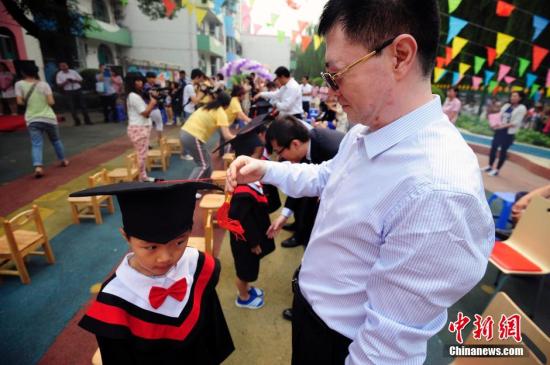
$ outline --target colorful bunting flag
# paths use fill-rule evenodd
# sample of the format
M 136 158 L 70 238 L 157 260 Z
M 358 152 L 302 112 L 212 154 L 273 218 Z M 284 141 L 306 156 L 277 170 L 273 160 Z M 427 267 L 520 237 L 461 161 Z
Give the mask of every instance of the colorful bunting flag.
M 485 70 L 484 73 L 484 84 L 487 85 L 488 85 L 490 80 L 494 77 L 495 73 L 495 72 L 489 70 Z
M 459 63 L 459 75 L 464 76 L 464 75 L 471 67 L 471 65 L 463 63 Z
M 455 11 L 461 3 L 462 0 L 448 0 L 448 2 L 449 14 Z
M 294 10 L 296 10 L 300 8 L 300 5 L 295 2 L 296 1 L 290 0 L 288 0 L 286 1 L 288 6 Z
M 279 43 L 284 43 L 286 35 L 284 30 L 278 30 L 277 35 L 277 39 Z
M 499 0 L 497 3 L 496 12 L 497 15 L 503 17 L 509 17 L 515 8 L 515 6 L 511 4 L 504 1 Z
M 482 68 L 486 61 L 486 59 L 482 57 L 476 56 L 474 58 L 474 74 L 478 74 Z
M 546 82 L 545 86 L 548 87 L 550 87 L 550 69 L 548 69 L 547 75 Z
M 453 86 L 458 85 L 462 79 L 462 76 L 457 72 L 453 72 L 453 76 L 452 83 Z
M 536 71 L 540 65 L 544 58 L 545 58 L 549 51 L 548 49 L 535 45 L 533 45 L 532 54 L 532 71 Z
M 550 87 L 547 87 L 546 92 L 546 98 L 550 98 Z
M 499 58 L 505 51 L 509 45 L 515 38 L 515 37 L 499 32 L 497 33 L 496 50 L 496 58 Z
M 537 75 L 528 72 L 526 76 L 526 87 L 529 88 L 534 84 L 537 79 Z
M 195 5 L 189 2 L 188 2 L 186 7 L 189 14 L 190 15 L 192 15 L 196 7 Z
M 549 24 L 549 20 L 546 18 L 540 16 L 534 15 L 532 20 L 533 24 L 534 32 L 533 31 L 532 41 L 534 41 L 542 32 L 547 26 Z
M 509 85 L 515 81 L 517 79 L 514 77 L 510 76 L 506 76 L 505 78 L 504 76 L 504 81 Z
M 434 70 L 434 83 L 436 83 L 440 81 L 443 76 L 447 73 L 447 70 L 439 67 L 435 67 Z
M 271 16 L 271 21 L 266 25 L 269 27 L 274 27 L 276 23 L 279 18 L 279 14 L 272 13 Z
M 461 51 L 468 42 L 469 41 L 465 39 L 457 36 L 453 39 L 452 46 L 452 59 L 454 59 Z
M 302 33 L 309 24 L 309 22 L 305 21 L 298 21 L 299 31 L 299 33 Z
M 438 56 L 437 58 L 436 56 L 436 67 L 443 68 L 443 66 L 445 66 L 446 59 L 443 57 Z
M 315 34 L 313 38 L 314 44 L 314 50 L 318 50 L 323 40 L 324 39 L 320 36 L 316 34 Z
M 456 36 L 460 33 L 460 32 L 468 23 L 467 21 L 453 16 L 449 16 L 449 28 L 446 42 L 448 45 L 450 41 Z
M 498 80 L 499 82 L 507 75 L 511 68 L 510 66 L 502 64 L 500 64 L 497 78 L 497 82 Z
M 165 11 L 165 15 L 168 19 L 171 16 L 176 8 L 176 4 L 175 3 L 173 0 L 163 0 L 163 3 L 165 7 L 166 13 Z
M 195 9 L 195 13 L 196 19 L 198 24 L 201 25 L 204 19 L 207 14 L 207 10 L 200 8 L 196 7 Z
M 519 77 L 523 77 L 524 74 L 530 64 L 530 61 L 524 58 L 518 57 L 519 63 L 519 68 L 518 73 Z
M 453 56 L 452 48 L 450 47 L 446 47 L 446 51 L 445 64 L 446 66 L 450 64 L 452 62 Z
M 128 0 L 120 0 L 120 4 L 123 6 L 127 6 L 128 4 Z
M 242 25 L 243 31 L 247 32 L 248 34 L 250 31 L 251 20 L 250 13 L 250 9 L 246 3 L 247 2 L 243 2 L 242 5 L 241 9 L 242 17 Z
M 258 24 L 254 24 L 253 26 L 254 34 L 258 34 L 259 31 L 262 27 L 262 25 Z
M 292 32 L 291 43 L 294 45 L 296 43 L 296 39 L 299 34 L 299 32 L 294 30 Z
M 529 98 L 533 98 L 537 92 L 539 90 L 540 86 L 539 84 L 533 84 L 531 88 L 531 89 L 530 93 Z
M 488 90 L 490 93 L 495 91 L 495 90 L 498 85 L 498 81 L 492 80 L 494 81 L 491 81 L 488 85 Z
M 308 47 L 312 41 L 312 37 L 311 36 L 307 36 L 303 35 L 301 37 L 301 48 L 302 52 L 305 52 Z
M 482 78 L 477 76 L 473 76 L 472 79 L 472 85 L 473 89 L 478 90 L 480 85 L 482 81 Z
M 486 47 L 487 51 L 487 62 L 488 66 L 492 66 L 496 57 L 496 49 L 491 47 Z

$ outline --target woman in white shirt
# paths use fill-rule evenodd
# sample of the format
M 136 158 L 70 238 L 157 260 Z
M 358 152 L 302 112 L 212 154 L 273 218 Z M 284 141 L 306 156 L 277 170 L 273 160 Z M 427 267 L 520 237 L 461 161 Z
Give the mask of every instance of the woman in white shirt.
M 154 181 L 154 179 L 147 176 L 146 167 L 146 161 L 149 144 L 149 138 L 152 124 L 150 116 L 157 102 L 153 96 L 147 105 L 141 95 L 144 82 L 143 77 L 137 76 L 128 76 L 128 90 L 130 90 L 127 100 L 128 118 L 128 124 L 127 133 L 135 148 L 138 158 L 139 172 L 140 170 L 139 181 Z
M 510 102 L 505 104 L 500 110 L 501 122 L 499 125 L 492 127 L 495 131 L 490 152 L 489 163 L 490 164 L 483 169 L 491 176 L 497 176 L 507 158 L 507 151 L 514 141 L 515 135 L 519 130 L 527 111 L 526 107 L 522 103 L 524 98 L 524 94 L 520 92 L 512 92 L 510 96 Z M 496 169 L 492 168 L 496 159 L 496 153 L 500 147 L 499 160 Z

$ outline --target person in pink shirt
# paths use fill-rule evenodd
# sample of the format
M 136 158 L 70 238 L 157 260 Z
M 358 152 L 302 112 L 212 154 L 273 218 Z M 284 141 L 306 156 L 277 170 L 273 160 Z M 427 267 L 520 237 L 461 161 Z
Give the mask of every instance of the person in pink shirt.
M 447 97 L 442 107 L 443 111 L 448 117 L 451 122 L 455 124 L 461 109 L 461 102 L 457 96 L 457 89 L 454 87 L 450 87 L 447 91 Z
M 3 111 L 0 115 L 5 114 L 9 114 L 16 115 L 17 111 L 15 95 L 14 84 L 15 77 L 8 67 L 5 63 L 0 63 L 0 99 L 0 103 L 3 107 L 2 111 Z M 9 108 L 9 113 L 6 109 L 6 104 Z

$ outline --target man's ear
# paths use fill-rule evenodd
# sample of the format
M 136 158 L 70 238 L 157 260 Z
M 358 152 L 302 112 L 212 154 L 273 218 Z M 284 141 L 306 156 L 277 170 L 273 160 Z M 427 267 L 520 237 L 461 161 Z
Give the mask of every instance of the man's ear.
M 392 53 L 392 61 L 393 71 L 396 79 L 401 79 L 407 76 L 412 68 L 418 66 L 417 62 L 418 48 L 417 42 L 411 34 L 400 34 L 394 41 L 391 47 Z
M 130 241 L 129 237 L 122 227 L 121 228 L 120 226 L 119 231 L 125 240 L 129 243 L 130 243 Z

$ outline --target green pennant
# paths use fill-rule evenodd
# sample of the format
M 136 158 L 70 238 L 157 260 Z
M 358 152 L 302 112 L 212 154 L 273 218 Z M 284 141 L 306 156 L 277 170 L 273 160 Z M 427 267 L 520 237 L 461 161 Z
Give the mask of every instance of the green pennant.
M 530 64 L 530 61 L 524 58 L 518 57 L 519 63 L 520 61 L 519 69 L 518 73 L 519 77 L 523 77 L 524 74 L 526 70 Z
M 277 41 L 280 43 L 284 43 L 286 34 L 285 35 L 285 31 L 281 30 L 280 29 L 277 33 Z
M 451 13 L 455 11 L 461 3 L 462 0 L 448 0 L 448 3 L 449 13 Z
M 498 85 L 498 81 L 497 81 L 494 80 L 490 82 L 488 86 L 488 90 L 489 92 L 493 92 L 497 85 Z
M 486 61 L 486 59 L 482 57 L 476 56 L 475 55 L 474 73 L 477 74 L 478 74 L 485 63 Z
M 538 90 L 539 90 L 540 86 L 540 85 L 535 83 L 535 84 L 532 85 L 529 98 L 533 98 L 533 97 Z

